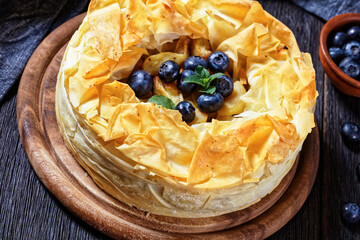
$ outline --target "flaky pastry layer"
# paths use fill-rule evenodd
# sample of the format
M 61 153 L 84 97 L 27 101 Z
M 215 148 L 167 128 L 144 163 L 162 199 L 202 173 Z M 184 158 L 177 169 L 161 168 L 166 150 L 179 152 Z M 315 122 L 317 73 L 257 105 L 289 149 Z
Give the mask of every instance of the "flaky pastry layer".
M 217 215 L 241 209 L 258 201 L 276 187 L 292 166 L 305 138 L 314 126 L 313 112 L 317 93 L 315 87 L 315 75 L 309 54 L 300 52 L 294 36 L 289 29 L 262 9 L 260 3 L 249 1 L 116 1 L 91 1 L 87 16 L 68 44 L 59 74 L 56 91 L 56 109 L 59 126 L 68 147 L 78 161 L 89 173 L 97 184 L 114 197 L 130 205 L 155 214 L 183 217 L 201 217 Z M 202 51 L 196 48 L 201 41 L 208 41 L 212 51 L 224 51 L 231 59 L 230 73 L 234 81 L 235 91 L 225 101 L 225 105 L 218 113 L 218 118 L 206 123 L 207 116 L 199 115 L 195 122 L 189 125 L 183 122 L 178 111 L 161 108 L 137 98 L 125 80 L 143 57 L 153 52 L 175 51 L 177 59 Z M 185 98 L 179 93 L 172 94 L 169 89 L 160 87 L 153 90 L 175 97 L 175 101 Z M 180 47 L 187 39 L 193 43 L 190 51 Z

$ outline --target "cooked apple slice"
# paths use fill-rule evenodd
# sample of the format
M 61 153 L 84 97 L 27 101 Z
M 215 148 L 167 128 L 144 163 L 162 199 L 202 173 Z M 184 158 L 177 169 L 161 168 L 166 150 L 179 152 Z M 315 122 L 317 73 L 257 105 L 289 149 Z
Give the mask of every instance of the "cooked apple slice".
M 186 54 L 182 54 L 170 52 L 163 52 L 158 54 L 152 55 L 145 59 L 143 66 L 143 69 L 149 73 L 150 75 L 154 76 L 158 75 L 158 70 L 162 63 L 169 60 L 175 61 L 176 63 L 180 65 L 184 62 L 187 57 L 187 55 Z
M 153 78 L 153 93 L 156 95 L 162 95 L 167 97 L 174 102 L 175 105 L 181 101 L 184 101 L 182 93 L 180 92 L 176 85 L 176 83 L 166 83 L 162 82 L 158 76 L 157 76 Z
M 245 103 L 239 98 L 246 93 L 246 90 L 240 81 L 235 81 L 234 84 L 234 89 L 231 95 L 224 99 L 224 104 L 222 108 L 218 111 L 218 117 L 226 117 L 242 113 L 245 107 Z

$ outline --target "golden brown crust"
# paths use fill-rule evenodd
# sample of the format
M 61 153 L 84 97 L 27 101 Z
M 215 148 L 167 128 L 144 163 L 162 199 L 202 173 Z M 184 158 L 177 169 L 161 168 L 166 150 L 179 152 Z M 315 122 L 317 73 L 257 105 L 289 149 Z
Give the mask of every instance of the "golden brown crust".
M 202 204 L 207 204 L 207 211 L 201 203 L 197 208 L 186 202 L 186 208 L 198 209 L 197 216 L 214 215 L 233 210 L 257 201 L 275 187 L 290 168 L 303 141 L 314 125 L 313 112 L 317 95 L 315 87 L 315 75 L 310 55 L 301 53 L 292 32 L 284 25 L 262 9 L 259 3 L 246 0 L 232 1 L 228 0 L 192 1 L 121 1 L 91 1 L 87 17 L 69 43 L 61 68 L 57 88 L 57 115 L 64 137 L 71 126 L 77 125 L 78 137 L 65 136 L 74 153 L 79 149 L 92 149 L 94 159 L 78 154 L 79 161 L 90 173 L 98 184 L 111 194 L 121 200 L 125 194 L 118 193 L 123 181 L 115 180 L 120 168 L 133 180 L 146 174 L 146 183 L 153 187 L 137 191 L 151 192 L 162 206 L 178 208 L 177 204 L 163 199 L 164 195 L 154 190 L 155 186 L 176 192 L 183 197 L 186 191 L 195 192 L 194 198 L 200 197 Z M 189 125 L 183 122 L 179 112 L 158 107 L 154 104 L 137 99 L 131 88 L 124 82 L 141 58 L 145 60 L 143 66 L 153 71 L 150 58 L 144 59 L 149 52 L 167 50 L 175 53 L 161 53 L 157 56 L 186 58 L 190 51 L 206 58 L 209 54 L 209 47 L 213 50 L 223 51 L 230 57 L 231 63 L 229 72 L 234 81 L 235 90 L 218 113 L 218 119 L 207 123 L 208 115 L 197 111 L 198 117 Z M 154 93 L 165 95 L 177 102 L 184 98 L 171 83 L 166 85 L 155 79 Z M 216 196 L 222 187 L 230 194 L 236 189 L 238 195 L 229 202 L 232 207 L 221 209 L 209 195 Z M 86 133 L 95 136 L 88 147 L 83 146 Z M 110 162 L 102 157 L 106 151 L 114 159 Z M 258 197 L 240 199 L 239 195 L 248 196 Z M 155 207 L 155 211 L 161 214 L 161 207 Z M 148 211 L 148 206 L 139 207 Z M 257 187 L 248 190 L 250 185 Z M 172 214 L 165 210 L 167 216 Z

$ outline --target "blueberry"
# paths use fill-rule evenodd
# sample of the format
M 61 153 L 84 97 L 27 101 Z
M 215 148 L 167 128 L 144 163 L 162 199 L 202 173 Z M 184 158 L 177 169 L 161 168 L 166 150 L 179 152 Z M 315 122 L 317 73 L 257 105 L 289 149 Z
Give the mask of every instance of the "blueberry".
M 197 66 L 200 65 L 204 67 L 205 68 L 207 68 L 207 64 L 206 60 L 202 58 L 199 56 L 191 56 L 187 58 L 184 63 L 184 69 L 190 70 L 194 71 Z
M 201 94 L 197 100 L 197 105 L 199 109 L 203 112 L 210 113 L 218 111 L 222 106 L 223 106 L 224 102 L 223 96 L 219 93 L 215 93 L 211 95 L 207 94 Z
M 345 141 L 348 142 L 360 142 L 360 129 L 356 124 L 351 122 L 346 122 L 348 123 L 343 124 L 341 128 L 341 134 Z
M 356 41 L 351 41 L 347 43 L 343 46 L 344 53 L 346 56 L 351 57 L 354 59 L 356 59 L 360 60 L 360 43 Z
M 359 40 L 360 38 L 360 27 L 358 26 L 354 26 L 350 28 L 349 28 L 347 32 L 348 35 L 350 39 L 355 40 Z
M 330 48 L 329 49 L 329 53 L 330 57 L 334 60 L 333 61 L 337 63 L 338 62 L 342 59 L 343 59 L 345 55 L 344 54 L 343 50 L 341 48 L 337 47 L 332 47 Z
M 188 123 L 194 120 L 195 116 L 195 109 L 193 105 L 190 102 L 186 101 L 182 101 L 177 104 L 175 109 L 179 111 L 182 115 L 182 120 Z
M 233 91 L 233 82 L 231 78 L 226 75 L 223 75 L 219 77 L 214 81 L 217 81 L 216 88 L 217 92 L 219 92 L 223 97 L 227 97 L 230 96 Z
M 191 70 L 184 70 L 181 74 L 181 76 L 179 80 L 177 80 L 177 86 L 180 91 L 185 95 L 188 95 L 195 91 L 196 87 L 196 84 L 192 83 L 184 83 L 185 78 L 192 75 L 195 75 L 195 72 Z
M 341 32 L 336 32 L 332 40 L 332 45 L 337 47 L 341 47 L 345 44 L 349 37 L 346 33 L 339 31 Z
M 160 69 L 159 67 L 158 73 L 159 77 L 163 82 L 170 83 L 176 80 L 177 80 L 180 75 L 180 69 L 179 65 L 175 62 L 171 60 L 168 60 L 161 64 Z
M 345 66 L 346 65 L 350 62 L 354 60 L 350 57 L 345 57 L 339 64 L 339 68 L 344 68 Z
M 185 95 L 189 95 L 193 92 L 194 92 L 196 88 L 196 84 L 194 83 L 184 83 L 185 78 L 189 77 L 187 76 L 195 75 L 195 72 L 191 70 L 184 70 L 181 74 L 181 76 L 179 80 L 177 80 L 176 84 L 179 90 Z
M 357 204 L 353 203 L 347 203 L 341 206 L 341 215 L 345 222 L 350 223 L 355 223 L 360 220 L 360 208 Z
M 153 86 L 153 83 L 151 77 L 149 73 L 143 70 L 138 70 L 134 72 L 133 72 L 128 80 L 128 84 L 132 89 L 137 97 L 142 97 L 148 94 L 151 90 Z
M 360 65 L 354 60 L 350 57 L 345 57 L 339 64 L 339 68 L 346 74 L 351 77 L 355 79 L 360 79 Z
M 225 72 L 227 69 L 230 63 L 229 58 L 225 53 L 219 51 L 215 51 L 209 56 L 207 60 L 208 68 L 213 72 Z

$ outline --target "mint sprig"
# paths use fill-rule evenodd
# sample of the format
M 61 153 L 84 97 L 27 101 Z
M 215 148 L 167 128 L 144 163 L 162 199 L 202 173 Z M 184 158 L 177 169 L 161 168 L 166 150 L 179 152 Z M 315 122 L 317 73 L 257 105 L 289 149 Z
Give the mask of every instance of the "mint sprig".
M 168 109 L 174 110 L 175 109 L 175 105 L 168 97 L 160 95 L 153 95 L 153 96 L 149 98 L 147 102 L 154 103 Z
M 199 92 L 204 93 L 210 94 L 210 95 L 215 93 L 216 89 L 216 87 L 215 86 L 211 86 L 206 90 L 199 90 Z
M 194 83 L 201 86 L 200 92 L 204 93 L 211 94 L 215 93 L 216 89 L 216 87 L 210 85 L 212 81 L 213 81 L 220 76 L 224 75 L 224 73 L 217 73 L 210 75 L 209 71 L 202 66 L 198 65 L 195 70 L 195 75 L 192 75 L 184 79 L 184 83 Z

